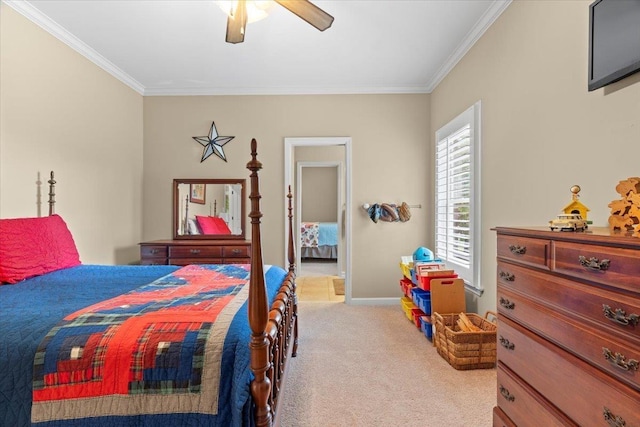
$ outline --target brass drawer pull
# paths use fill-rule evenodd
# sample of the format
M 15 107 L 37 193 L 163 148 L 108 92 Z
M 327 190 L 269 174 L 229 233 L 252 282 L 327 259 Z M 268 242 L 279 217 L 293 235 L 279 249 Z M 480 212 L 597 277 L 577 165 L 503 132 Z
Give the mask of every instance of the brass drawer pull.
M 514 350 L 516 346 L 507 339 L 502 336 L 500 336 L 499 339 L 500 343 L 505 349 L 510 350 Z
M 636 314 L 631 314 L 628 316 L 626 316 L 626 312 L 621 308 L 617 308 L 614 310 L 609 306 L 603 303 L 603 310 L 604 316 L 610 320 L 622 325 L 626 326 L 630 324 L 636 326 L 640 320 L 640 316 Z
M 622 417 L 618 416 L 614 416 L 611 412 L 607 407 L 603 407 L 603 415 L 604 419 L 608 424 L 611 427 L 622 427 L 626 426 L 626 422 Z
M 604 271 L 608 269 L 610 265 L 610 260 L 604 259 L 601 261 L 594 257 L 588 259 L 584 256 L 579 256 L 579 261 L 582 266 L 588 269 L 593 270 L 600 271 Z
M 512 282 L 515 280 L 515 276 L 511 273 L 502 271 L 500 271 L 499 275 L 501 279 L 507 281 Z
M 193 254 L 198 254 L 202 251 L 198 249 L 190 249 L 190 253 Z
M 511 310 L 515 308 L 515 304 L 507 299 L 506 299 L 502 297 L 501 296 L 499 301 L 500 305 L 506 309 Z
M 151 249 L 150 252 L 152 254 L 158 254 L 160 251 L 157 249 Z
M 514 245 L 510 245 L 509 248 L 512 253 L 516 255 L 522 255 L 526 253 L 526 246 Z
M 233 249 L 232 252 L 234 255 L 237 255 L 241 253 L 241 250 L 239 249 Z
M 510 393 L 509 390 L 504 387 L 505 386 L 500 385 L 499 387 L 500 393 L 507 401 L 512 402 L 515 400 L 515 396 Z
M 626 371 L 637 371 L 640 365 L 640 361 L 633 359 L 626 360 L 625 356 L 620 353 L 616 352 L 615 354 L 611 352 L 608 348 L 602 347 L 603 353 L 606 360 L 610 361 L 618 367 Z

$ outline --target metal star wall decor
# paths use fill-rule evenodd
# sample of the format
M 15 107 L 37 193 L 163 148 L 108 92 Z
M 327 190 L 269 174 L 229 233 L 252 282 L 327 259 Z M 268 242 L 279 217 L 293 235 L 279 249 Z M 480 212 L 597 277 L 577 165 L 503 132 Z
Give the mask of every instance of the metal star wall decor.
M 219 136 L 214 122 L 213 121 L 208 136 L 191 137 L 202 145 L 204 149 L 201 161 L 202 162 L 210 156 L 214 154 L 226 162 L 227 160 L 223 148 L 224 144 L 225 145 L 235 137 L 233 136 Z

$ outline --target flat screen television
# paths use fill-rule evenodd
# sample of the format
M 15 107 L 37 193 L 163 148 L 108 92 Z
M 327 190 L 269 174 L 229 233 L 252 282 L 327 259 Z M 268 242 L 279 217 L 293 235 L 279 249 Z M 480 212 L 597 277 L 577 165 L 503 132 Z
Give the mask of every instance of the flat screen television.
M 597 0 L 590 5 L 589 45 L 588 90 L 592 91 L 622 79 L 640 70 L 640 0 Z

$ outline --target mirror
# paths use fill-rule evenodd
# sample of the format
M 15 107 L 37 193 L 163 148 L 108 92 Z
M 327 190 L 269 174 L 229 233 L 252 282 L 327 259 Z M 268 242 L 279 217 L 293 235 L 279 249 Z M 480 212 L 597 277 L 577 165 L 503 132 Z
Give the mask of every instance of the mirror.
M 245 179 L 173 179 L 173 233 L 174 239 L 245 239 Z

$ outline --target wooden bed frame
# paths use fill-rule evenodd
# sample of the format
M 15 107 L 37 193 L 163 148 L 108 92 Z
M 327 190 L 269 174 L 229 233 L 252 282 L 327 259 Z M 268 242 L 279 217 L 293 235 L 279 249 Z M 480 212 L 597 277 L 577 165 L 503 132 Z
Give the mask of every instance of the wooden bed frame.
M 288 272 L 270 308 L 268 306 L 263 263 L 261 240 L 261 219 L 258 171 L 262 168 L 261 162 L 257 160 L 257 142 L 252 138 L 251 145 L 251 158 L 246 167 L 251 171 L 250 178 L 251 192 L 249 197 L 251 201 L 251 211 L 249 215 L 251 219 L 251 270 L 249 286 L 248 305 L 249 324 L 252 332 L 250 346 L 251 355 L 250 368 L 254 374 L 254 379 L 251 384 L 251 393 L 253 398 L 255 422 L 258 427 L 270 427 L 276 424 L 279 404 L 289 357 L 296 357 L 298 342 L 298 329 L 295 260 L 293 233 L 292 196 L 290 187 L 288 195 Z M 55 186 L 54 173 L 51 172 L 49 181 L 49 216 L 55 213 Z

